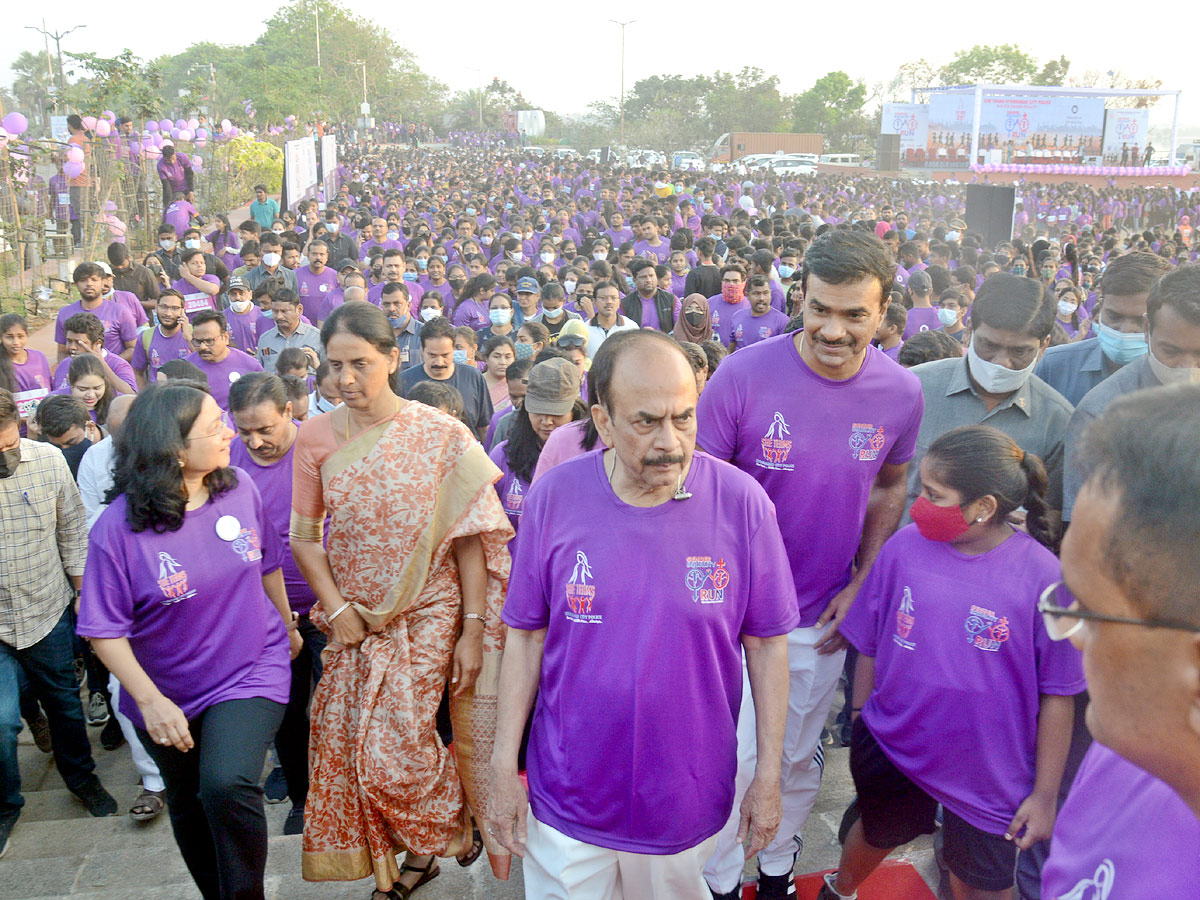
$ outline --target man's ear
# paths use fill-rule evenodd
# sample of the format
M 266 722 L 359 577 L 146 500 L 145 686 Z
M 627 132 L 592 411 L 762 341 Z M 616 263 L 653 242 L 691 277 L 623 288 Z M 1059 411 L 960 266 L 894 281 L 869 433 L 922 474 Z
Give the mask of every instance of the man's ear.
M 1190 654 L 1186 673 L 1188 696 L 1188 721 L 1191 729 L 1196 737 L 1200 738 L 1200 633 L 1192 635 L 1189 646 Z
M 607 447 L 613 447 L 613 424 L 610 416 L 606 408 L 599 404 L 595 404 L 591 408 L 593 422 L 601 439 Z

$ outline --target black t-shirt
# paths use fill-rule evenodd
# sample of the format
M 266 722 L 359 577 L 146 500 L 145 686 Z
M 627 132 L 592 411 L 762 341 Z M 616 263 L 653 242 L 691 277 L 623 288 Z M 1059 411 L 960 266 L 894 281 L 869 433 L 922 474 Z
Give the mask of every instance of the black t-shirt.
M 482 441 L 485 435 L 494 411 L 487 384 L 480 372 L 471 366 L 456 363 L 451 377 L 441 382 L 454 387 L 462 395 L 464 406 L 464 419 L 478 440 Z M 433 379 L 427 374 L 424 365 L 415 365 L 401 373 L 400 380 L 401 393 L 407 398 L 410 389 L 419 382 Z
M 698 293 L 708 298 L 721 293 L 721 280 L 720 269 L 714 265 L 699 265 L 690 270 L 686 278 L 684 291 L 685 297 L 694 293 Z

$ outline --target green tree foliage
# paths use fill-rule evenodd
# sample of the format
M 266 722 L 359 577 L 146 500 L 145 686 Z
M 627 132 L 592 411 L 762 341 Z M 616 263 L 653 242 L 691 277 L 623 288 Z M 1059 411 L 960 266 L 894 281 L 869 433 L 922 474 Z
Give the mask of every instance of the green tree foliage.
M 941 69 L 940 76 L 944 85 L 982 84 L 1027 84 L 1039 72 L 1036 60 L 1014 44 L 995 45 L 975 45 L 970 50 L 956 52 L 953 60 Z
M 121 110 L 140 117 L 157 115 L 170 107 L 165 103 L 163 93 L 164 82 L 161 67 L 156 63 L 145 63 L 126 49 L 114 57 L 104 57 L 91 53 L 66 53 L 84 73 L 83 77 L 66 88 L 63 99 L 75 109 L 101 111 L 105 109 Z
M 1043 66 L 1041 70 L 1032 81 L 1033 85 L 1054 86 L 1064 85 L 1071 63 L 1064 54 L 1057 59 L 1050 59 Z
M 34 54 L 23 50 L 11 66 L 14 75 L 12 94 L 18 106 L 31 112 L 45 124 L 47 111 L 52 106 L 53 84 L 50 72 L 58 68 L 43 50 Z

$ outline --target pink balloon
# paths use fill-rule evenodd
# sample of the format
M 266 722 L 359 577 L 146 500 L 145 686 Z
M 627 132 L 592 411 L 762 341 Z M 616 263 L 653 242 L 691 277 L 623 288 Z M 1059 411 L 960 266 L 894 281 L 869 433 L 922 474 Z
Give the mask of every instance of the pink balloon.
M 196 171 L 201 171 L 203 167 L 203 159 L 197 155 L 193 155 L 191 159 L 193 167 Z
M 198 119 L 194 117 L 190 117 L 186 123 L 186 127 L 193 132 L 194 132 L 198 129 L 199 125 Z
M 106 137 L 110 135 L 112 130 L 112 124 L 106 119 L 101 119 L 97 122 L 96 129 L 96 134 L 101 137 Z
M 28 122 L 26 117 L 19 112 L 11 112 L 3 117 L 2 125 L 5 132 L 11 136 L 18 136 L 24 133 L 28 127 Z
M 207 146 L 208 141 L 203 138 L 197 138 L 194 143 L 195 148 L 203 148 Z
M 195 135 L 198 140 L 203 140 L 209 138 L 209 132 L 205 127 L 200 127 L 195 130 Z
M 94 116 L 86 116 L 81 120 L 86 129 L 91 130 L 95 129 L 97 122 L 97 118 Z
M 65 175 L 72 178 L 78 177 L 83 174 L 84 167 L 82 162 L 69 161 L 64 163 L 63 170 Z
M 231 126 L 228 133 L 231 138 L 239 135 L 239 129 L 235 126 Z
M 174 123 L 174 127 L 180 129 L 185 128 L 187 124 L 186 120 L 181 118 L 182 119 L 177 119 Z
M 231 129 L 232 125 L 231 121 L 227 117 L 221 121 L 220 125 L 223 132 L 227 132 Z
M 70 147 L 67 152 L 67 157 L 70 162 L 75 162 L 82 165 L 84 161 L 84 151 L 79 146 L 75 145 Z
M 157 144 L 155 144 L 146 148 L 146 156 L 150 158 L 157 158 L 161 156 L 161 151 Z
M 115 113 L 111 110 L 105 110 L 102 114 L 102 118 L 107 118 L 111 124 L 115 123 L 116 118 Z
M 180 130 L 178 135 L 178 139 L 184 141 L 191 141 L 193 138 L 193 134 L 191 130 L 185 128 Z
M 170 120 L 165 118 L 158 123 L 158 127 L 160 131 L 169 132 L 173 126 L 173 122 Z

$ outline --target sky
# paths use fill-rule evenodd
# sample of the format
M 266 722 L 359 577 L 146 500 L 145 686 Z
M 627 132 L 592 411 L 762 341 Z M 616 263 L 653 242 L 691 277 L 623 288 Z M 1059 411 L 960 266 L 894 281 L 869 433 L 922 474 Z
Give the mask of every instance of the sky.
M 946 4 L 931 4 L 936 13 L 915 12 L 902 27 L 897 3 L 862 0 L 848 19 L 840 3 L 746 5 L 745 30 L 730 12 L 740 7 L 703 0 L 684 6 L 614 0 L 600 4 L 569 2 L 526 7 L 513 17 L 502 4 L 471 2 L 455 5 L 453 18 L 442 3 L 397 5 L 389 0 L 343 0 L 346 7 L 389 28 L 396 40 L 413 52 L 424 70 L 455 89 L 469 89 L 496 76 L 508 81 L 536 106 L 567 114 L 584 112 L 591 100 L 616 100 L 621 78 L 621 28 L 609 20 L 626 21 L 625 80 L 627 88 L 641 78 L 656 74 L 692 75 L 753 65 L 779 77 L 783 93 L 799 93 L 828 71 L 840 69 L 868 84 L 890 81 L 902 63 L 923 57 L 936 65 L 976 43 L 1015 43 L 1040 61 L 1066 53 L 1076 74 L 1113 69 L 1114 54 L 1124 75 L 1162 79 L 1164 89 L 1183 88 L 1180 141 L 1200 136 L 1200 90 L 1188 93 L 1194 69 L 1190 32 L 1139 22 L 1121 22 L 1109 15 L 1082 15 L 1074 4 L 1049 4 L 1034 16 L 1001 14 L 964 5 L 967 15 L 950 16 Z M 127 47 L 143 59 L 181 51 L 196 41 L 243 44 L 257 38 L 272 7 L 253 3 L 262 19 L 246 15 L 246 4 L 229 0 L 209 0 L 187 16 L 187 27 L 166 29 L 155 15 L 113 15 L 112 7 L 89 0 L 58 0 L 51 8 L 46 29 L 60 32 L 78 24 L 87 26 L 64 38 L 63 50 L 114 55 Z M 10 10 L 8 39 L 0 50 L 0 80 L 11 83 L 10 65 L 20 51 L 43 49 L 43 36 L 22 26 L 41 26 L 42 19 Z M 1167 98 L 1152 111 L 1152 125 L 1169 126 L 1173 102 Z M 972 18 L 987 29 L 970 27 Z

